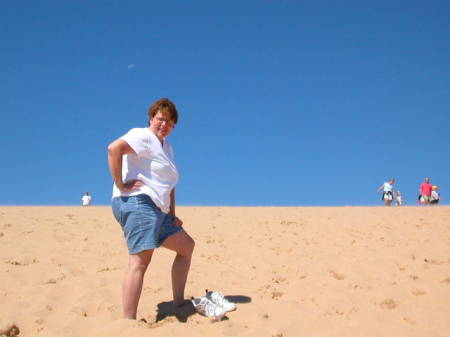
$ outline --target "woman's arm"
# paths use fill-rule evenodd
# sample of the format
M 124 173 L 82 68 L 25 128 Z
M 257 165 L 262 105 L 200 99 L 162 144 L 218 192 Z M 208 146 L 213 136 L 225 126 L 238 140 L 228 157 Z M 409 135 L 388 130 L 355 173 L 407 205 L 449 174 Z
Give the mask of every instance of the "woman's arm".
M 117 139 L 111 143 L 108 147 L 108 163 L 110 172 L 113 179 L 118 189 L 124 192 L 128 192 L 137 189 L 144 184 L 138 180 L 134 180 L 124 183 L 122 177 L 122 156 L 131 153 L 135 153 L 128 143 L 121 139 Z
M 175 188 L 171 190 L 170 197 L 170 207 L 169 214 L 173 216 L 175 219 L 175 223 L 173 223 L 177 226 L 182 226 L 183 224 L 182 220 L 177 217 L 176 218 L 175 211 Z
M 170 207 L 169 214 L 175 217 L 175 188 L 171 190 L 170 197 Z

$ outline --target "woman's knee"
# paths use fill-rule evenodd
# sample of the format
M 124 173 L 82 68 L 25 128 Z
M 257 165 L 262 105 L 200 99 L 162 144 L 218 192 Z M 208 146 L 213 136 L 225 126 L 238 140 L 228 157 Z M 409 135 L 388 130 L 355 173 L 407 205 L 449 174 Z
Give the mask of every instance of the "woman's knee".
M 190 252 L 191 255 L 195 247 L 195 242 L 189 235 L 189 240 L 188 244 Z
M 191 256 L 195 246 L 194 240 L 184 231 L 181 231 L 170 237 L 163 242 L 162 246 L 175 252 L 179 255 L 184 256 Z
M 195 242 L 190 236 L 186 234 L 185 238 L 180 246 L 180 248 L 177 253 L 184 256 L 191 256 L 195 247 Z
M 152 255 L 153 251 L 144 251 L 137 254 L 130 255 L 129 257 L 129 261 L 128 266 L 130 270 L 136 271 L 145 272 L 151 260 Z

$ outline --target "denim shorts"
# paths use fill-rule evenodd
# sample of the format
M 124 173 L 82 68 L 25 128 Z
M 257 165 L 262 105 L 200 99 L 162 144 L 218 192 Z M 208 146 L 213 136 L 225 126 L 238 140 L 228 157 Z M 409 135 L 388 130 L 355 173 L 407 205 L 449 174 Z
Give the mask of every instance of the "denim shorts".
M 125 196 L 113 198 L 112 203 L 112 208 L 114 216 L 121 226 L 127 243 L 129 254 L 136 254 L 145 250 L 157 248 L 169 237 L 181 231 L 183 227 L 178 227 L 174 225 L 174 217 L 161 211 L 154 203 L 148 195 L 144 194 L 126 197 Z

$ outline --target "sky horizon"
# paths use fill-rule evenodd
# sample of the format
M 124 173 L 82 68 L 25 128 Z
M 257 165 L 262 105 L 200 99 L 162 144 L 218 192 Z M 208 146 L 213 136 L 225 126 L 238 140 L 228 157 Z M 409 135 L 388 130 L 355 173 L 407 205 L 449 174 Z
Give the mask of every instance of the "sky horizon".
M 94 205 L 109 205 L 113 184 L 107 166 L 107 145 L 133 127 L 146 127 L 148 107 L 158 98 L 167 97 L 174 101 L 180 114 L 179 122 L 168 139 L 173 145 L 180 179 L 176 192 L 178 206 L 377 206 L 383 204 L 377 188 L 391 177 L 397 178 L 394 188 L 402 192 L 406 205 L 417 205 L 418 188 L 427 176 L 439 187 L 443 204 L 450 205 L 450 45 L 447 40 L 450 33 L 450 3 L 443 1 L 407 1 L 362 3 L 357 1 L 330 2 L 267 1 L 217 3 L 203 1 L 158 3 L 139 1 L 124 2 L 114 1 L 90 2 L 51 1 L 25 2 L 4 1 L 0 5 L 0 31 L 2 80 L 0 84 L 1 133 L 5 151 L 0 173 L 3 178 L 0 205 L 79 205 L 83 192 L 90 191 Z

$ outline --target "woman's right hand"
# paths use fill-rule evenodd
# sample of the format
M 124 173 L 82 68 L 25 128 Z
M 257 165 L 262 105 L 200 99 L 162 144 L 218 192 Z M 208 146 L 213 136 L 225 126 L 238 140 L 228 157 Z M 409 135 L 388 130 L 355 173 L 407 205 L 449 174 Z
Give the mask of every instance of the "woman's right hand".
M 118 189 L 122 192 L 129 192 L 137 190 L 144 185 L 142 181 L 136 179 L 128 181 L 124 183 L 122 179 L 122 163 L 123 155 L 133 153 L 135 153 L 128 143 L 123 140 L 119 138 L 111 143 L 108 147 L 108 163 L 111 175 Z
M 128 181 L 124 183 L 120 184 L 120 186 L 116 184 L 116 185 L 121 192 L 130 192 L 141 189 L 139 188 L 145 184 L 140 180 L 135 179 L 135 180 Z

